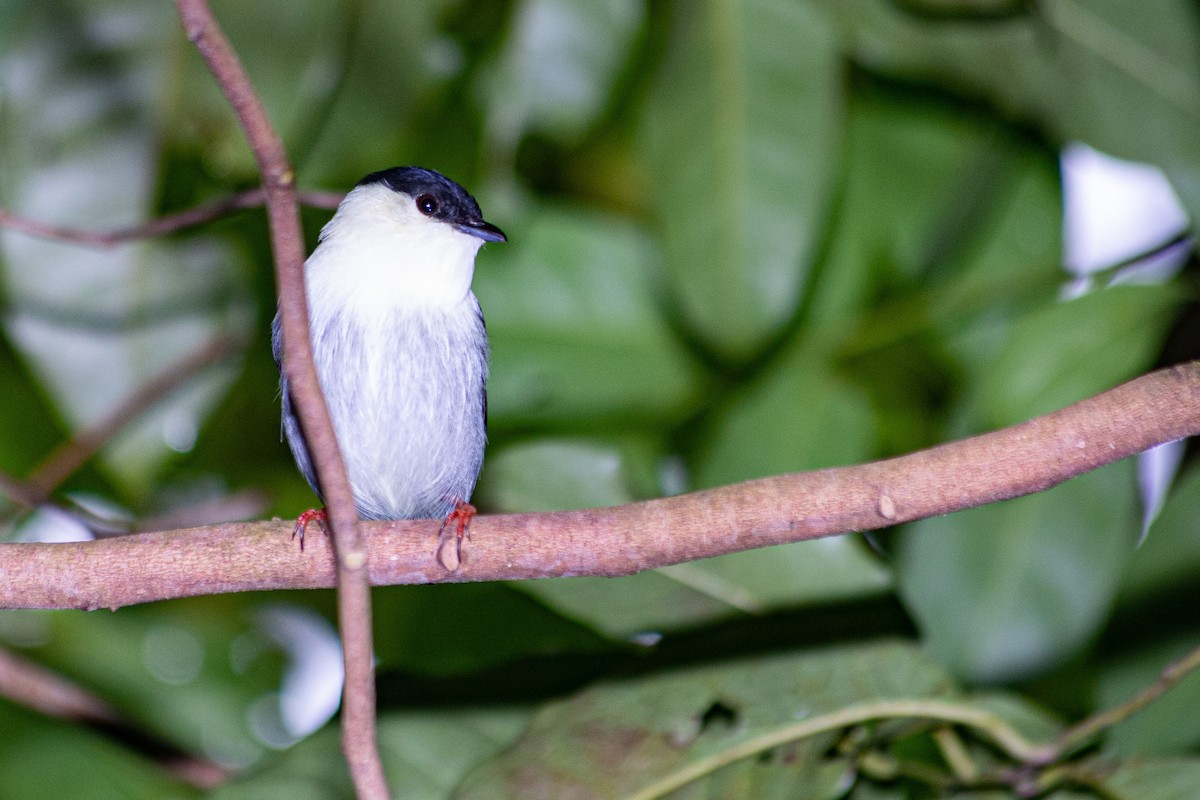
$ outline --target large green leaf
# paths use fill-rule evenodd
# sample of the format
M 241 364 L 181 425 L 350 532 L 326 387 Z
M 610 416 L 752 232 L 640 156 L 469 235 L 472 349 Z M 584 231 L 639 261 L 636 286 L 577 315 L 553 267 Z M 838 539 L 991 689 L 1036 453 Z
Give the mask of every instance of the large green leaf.
M 1056 410 L 1135 376 L 1155 355 L 1178 299 L 1175 290 L 1158 286 L 1118 286 L 1092 293 L 1078 300 L 1052 305 L 1019 321 L 990 359 L 977 365 L 980 382 L 972 392 L 977 424 L 984 429 L 1003 426 Z M 972 353 L 986 358 L 989 347 Z
M 645 115 L 646 153 L 653 179 L 651 200 L 663 238 L 670 286 L 688 323 L 706 344 L 726 355 L 746 354 L 787 319 L 801 299 L 819 219 L 826 208 L 838 155 L 842 97 L 834 33 L 822 5 L 781 0 L 713 0 L 680 8 L 666 60 L 654 86 Z
M 983 96 L 1009 113 L 1033 120 L 1061 141 L 1077 139 L 1117 156 L 1155 163 L 1170 171 L 1193 218 L 1200 209 L 1200 153 L 1195 146 L 1194 132 L 1200 121 L 1200 31 L 1193 7 L 1184 0 L 1163 0 L 1137 4 L 1113 0 L 1057 0 L 1021 5 L 1022 12 L 1002 21 L 979 20 L 940 24 L 903 12 L 902 4 L 879 0 L 840 4 L 855 52 L 870 53 L 870 68 L 889 73 L 916 76 Z
M 393 796 L 414 800 L 443 800 L 473 767 L 500 751 L 522 732 L 530 712 L 517 708 L 386 714 L 380 717 L 378 735 L 381 755 Z M 207 796 L 216 800 L 351 800 L 355 796 L 346 771 L 337 730 L 330 729 L 302 743 L 259 771 L 243 776 Z
M 1065 660 L 1090 640 L 1110 609 L 1118 575 L 1137 537 L 1133 464 L 1121 463 L 1081 477 L 1045 493 L 923 521 L 906 533 L 896 562 L 903 593 L 933 654 L 958 674 L 976 681 L 995 682 L 1026 676 Z
M 1126 762 L 1105 777 L 1104 784 L 1119 796 L 1147 800 L 1192 800 L 1200 783 L 1200 759 L 1140 759 Z
M 474 283 L 487 320 L 493 356 L 488 406 L 493 422 L 500 426 L 537 421 L 590 420 L 659 420 L 679 413 L 698 391 L 699 371 L 684 349 L 670 334 L 653 301 L 647 270 L 656 253 L 643 231 L 617 217 L 551 208 L 529 209 L 522 229 L 509 231 L 512 243 L 482 254 Z
M 799 606 L 834 602 L 884 593 L 891 584 L 890 573 L 868 554 L 861 545 L 845 536 L 751 551 L 681 564 L 627 577 L 613 578 L 567 578 L 522 582 L 517 586 L 569 617 L 616 638 L 676 631 L 745 615 L 755 616 Z
M 523 0 L 515 4 L 510 31 L 503 48 L 481 73 L 482 94 L 487 106 L 487 134 L 497 146 L 512 149 L 530 129 L 570 142 L 579 138 L 604 107 L 615 76 L 624 63 L 645 15 L 643 0 Z
M 944 673 L 907 644 L 875 644 L 695 667 L 641 679 L 602 684 L 540 711 L 517 744 L 470 775 L 455 798 L 625 797 L 770 731 L 853 704 L 897 698 L 944 697 L 953 689 Z M 774 758 L 761 758 L 749 764 L 735 764 L 692 787 L 701 794 L 685 789 L 684 797 L 738 797 L 735 788 L 784 777 L 746 775 L 742 770 L 777 770 Z M 802 785 L 807 789 L 806 797 L 835 797 L 834 787 L 844 787 L 853 765 L 835 758 L 831 769 L 810 771 Z M 818 761 L 830 742 L 825 735 L 812 741 L 786 751 L 807 765 Z
M 1060 207 L 1057 165 L 1042 151 L 985 114 L 964 114 L 960 106 L 870 83 L 850 99 L 847 120 L 844 190 L 826 266 L 822 267 L 809 323 L 819 332 L 847 342 L 854 349 L 912 332 L 937 321 L 979 311 L 979 303 L 968 305 L 958 282 L 967 277 L 974 292 L 991 302 L 1033 286 L 1044 292 L 1047 272 L 1058 270 Z
M 770 369 L 734 393 L 700 443 L 691 481 L 694 488 L 703 488 L 772 475 L 851 464 L 864 460 L 873 452 L 875 434 L 870 406 L 863 392 L 830 372 L 830 367 L 808 348 L 793 347 Z
M 88 798 L 92 800 L 183 800 L 202 796 L 199 791 L 167 776 L 160 766 L 98 734 L 73 723 L 48 719 L 0 702 L 0 796 L 30 800 L 57 800 L 61 798 Z
M 514 513 L 603 507 L 623 504 L 663 493 L 656 473 L 663 456 L 651 442 L 631 438 L 615 441 L 552 437 L 542 437 L 517 443 L 488 452 L 476 497 L 478 505 L 491 511 Z

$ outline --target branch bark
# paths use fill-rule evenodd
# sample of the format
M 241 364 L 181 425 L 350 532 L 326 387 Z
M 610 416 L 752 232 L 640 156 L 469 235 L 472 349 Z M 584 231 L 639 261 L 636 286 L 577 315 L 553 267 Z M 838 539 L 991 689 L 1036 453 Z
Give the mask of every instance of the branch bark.
M 204 0 L 176 0 L 184 31 L 206 62 L 236 114 L 255 157 L 262 176 L 277 277 L 284 349 L 283 368 L 288 378 L 291 395 L 320 484 L 337 553 L 338 612 L 345 670 L 342 716 L 342 746 L 358 797 L 373 800 L 389 796 L 376 739 L 376 702 L 372 637 L 370 587 L 365 567 L 367 562 L 366 543 L 359 525 L 357 509 L 314 366 L 308 329 L 308 313 L 303 273 L 304 251 L 293 171 L 284 148 L 236 54 Z
M 409 584 L 592 575 L 614 576 L 748 549 L 883 527 L 1038 492 L 1096 468 L 1160 444 L 1200 433 L 1200 361 L 1144 375 L 1112 390 L 1022 424 L 896 458 L 861 465 L 772 477 L 698 492 L 616 507 L 536 514 L 486 515 L 475 518 L 461 568 L 450 573 L 435 558 L 440 520 L 363 523 L 371 539 L 369 573 L 374 584 Z M 0 544 L 0 608 L 109 608 L 182 596 L 266 589 L 330 587 L 335 584 L 336 563 L 326 537 L 311 536 L 303 552 L 290 539 L 291 522 L 277 520 L 213 526 L 72 544 Z

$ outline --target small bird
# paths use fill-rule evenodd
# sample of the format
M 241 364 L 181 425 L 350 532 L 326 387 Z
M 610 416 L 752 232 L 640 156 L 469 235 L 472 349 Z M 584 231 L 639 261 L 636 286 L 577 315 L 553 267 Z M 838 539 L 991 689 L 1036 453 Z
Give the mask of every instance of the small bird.
M 305 263 L 306 291 L 314 362 L 360 517 L 368 519 L 440 518 L 457 529 L 456 553 L 475 509 L 468 503 L 482 466 L 486 436 L 488 344 L 481 308 L 471 289 L 476 254 L 485 242 L 507 242 L 503 231 L 483 219 L 478 203 L 463 187 L 434 171 L 412 166 L 391 168 L 367 175 L 349 192 L 320 234 L 318 245 Z M 282 427 L 297 466 L 319 498 L 321 492 L 282 368 L 282 327 L 277 313 L 272 328 L 273 353 L 281 375 Z M 301 538 L 308 521 L 324 518 L 324 511 L 309 511 L 296 522 Z

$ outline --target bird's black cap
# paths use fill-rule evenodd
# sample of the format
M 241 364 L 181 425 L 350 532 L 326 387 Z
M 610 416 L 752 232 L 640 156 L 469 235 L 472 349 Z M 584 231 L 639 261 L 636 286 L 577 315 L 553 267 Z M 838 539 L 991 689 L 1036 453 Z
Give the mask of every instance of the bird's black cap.
M 386 169 L 369 174 L 360 180 L 356 186 L 362 186 L 379 183 L 397 192 L 406 194 L 418 201 L 423 214 L 450 224 L 461 231 L 485 240 L 495 242 L 507 241 L 506 237 L 499 228 L 484 221 L 481 210 L 476 200 L 460 185 L 436 171 L 414 166 L 404 166 Z M 423 199 L 433 201 L 420 204 Z

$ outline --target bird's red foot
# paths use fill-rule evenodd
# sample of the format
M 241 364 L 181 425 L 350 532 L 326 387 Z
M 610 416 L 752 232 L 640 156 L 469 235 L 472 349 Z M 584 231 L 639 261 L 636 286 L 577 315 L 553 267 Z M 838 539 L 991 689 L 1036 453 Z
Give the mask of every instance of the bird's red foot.
M 438 550 L 442 564 L 452 571 L 456 570 L 461 564 L 461 555 L 463 540 L 470 538 L 470 523 L 477 513 L 477 509 L 472 505 L 461 500 L 456 502 L 454 507 L 444 519 L 439 534 L 439 546 Z M 448 560 L 444 547 L 448 542 L 448 535 L 450 530 L 454 531 L 455 543 L 452 562 Z
M 304 539 L 306 530 L 309 524 L 315 521 L 323 531 L 328 531 L 328 516 L 326 508 L 320 509 L 310 509 L 304 512 L 297 518 L 292 535 L 293 541 L 299 536 L 300 550 L 304 551 Z

